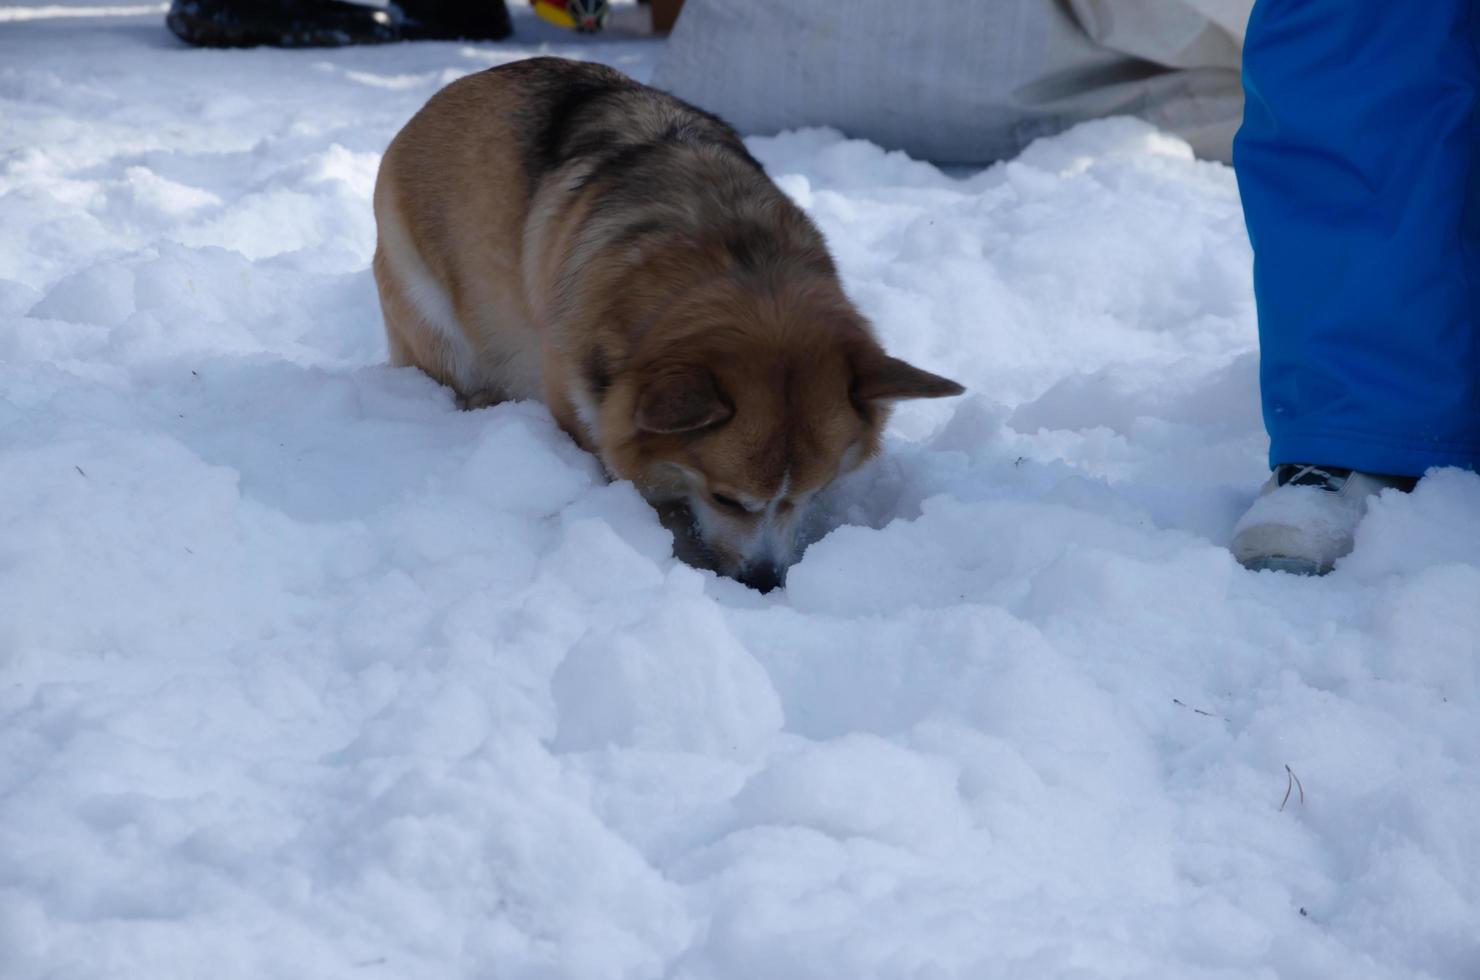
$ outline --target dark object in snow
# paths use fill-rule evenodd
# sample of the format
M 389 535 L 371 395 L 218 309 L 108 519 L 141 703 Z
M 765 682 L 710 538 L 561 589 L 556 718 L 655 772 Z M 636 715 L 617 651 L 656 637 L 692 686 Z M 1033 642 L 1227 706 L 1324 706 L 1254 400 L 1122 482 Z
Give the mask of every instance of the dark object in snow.
M 1216 718 L 1220 717 L 1211 712 L 1195 707 L 1189 705 L 1177 698 L 1173 698 L 1171 703 L 1185 708 L 1201 716 Z
M 171 31 L 189 44 L 206 47 L 327 47 L 408 40 L 462 39 L 493 40 L 508 36 L 512 31 L 504 0 L 482 0 L 476 3 L 463 3 L 452 0 L 405 0 L 382 7 L 337 0 L 174 0 L 165 21 Z
M 653 33 L 664 34 L 671 32 L 681 12 L 684 0 L 639 0 L 651 4 L 650 14 Z
M 1302 805 L 1306 802 L 1303 787 L 1299 779 L 1288 764 L 1285 764 L 1285 769 L 1287 773 L 1287 789 L 1279 808 L 1280 813 L 1284 810 L 1289 801 L 1292 789 L 1298 789 L 1299 800 Z

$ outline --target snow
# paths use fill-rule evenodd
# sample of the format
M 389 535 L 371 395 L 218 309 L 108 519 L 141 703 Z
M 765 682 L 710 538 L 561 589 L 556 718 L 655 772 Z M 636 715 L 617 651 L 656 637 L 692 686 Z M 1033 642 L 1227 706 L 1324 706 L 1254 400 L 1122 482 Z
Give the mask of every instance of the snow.
M 1133 120 L 1090 123 L 977 175 L 954 175 L 824 130 L 751 140 L 756 155 L 826 231 L 851 291 L 895 353 L 967 383 L 967 397 L 901 409 L 882 458 L 831 495 L 828 526 L 780 591 L 764 596 L 674 562 L 658 520 L 628 485 L 610 484 L 534 403 L 458 413 L 448 393 L 414 371 L 388 369 L 368 261 L 375 237 L 368 199 L 380 150 L 427 95 L 458 75 L 538 51 L 597 58 L 647 78 L 659 47 L 612 36 L 588 44 L 519 16 L 516 43 L 298 52 L 186 51 L 163 31 L 155 5 L 51 13 L 52 4 L 4 7 L 0 35 L 0 977 L 32 978 L 775 978 L 1475 978 L 1480 966 L 1480 476 L 1451 470 L 1373 502 L 1350 557 L 1319 581 L 1239 569 L 1225 546 L 1264 476 L 1249 254 L 1231 173 Z

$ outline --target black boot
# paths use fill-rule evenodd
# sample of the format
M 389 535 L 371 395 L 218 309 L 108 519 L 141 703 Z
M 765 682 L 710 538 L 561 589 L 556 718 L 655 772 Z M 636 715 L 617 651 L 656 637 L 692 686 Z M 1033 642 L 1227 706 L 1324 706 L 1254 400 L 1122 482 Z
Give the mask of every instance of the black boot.
M 496 40 L 512 33 L 504 0 L 476 0 L 466 3 L 443 0 L 412 0 L 382 8 L 337 0 L 174 0 L 165 22 L 171 31 L 189 44 L 208 47 L 247 47 L 263 45 L 286 47 L 336 46 L 421 39 Z
M 402 38 L 408 40 L 433 39 L 499 40 L 512 34 L 510 19 L 504 0 L 397 0 L 396 4 L 403 16 L 401 27 Z

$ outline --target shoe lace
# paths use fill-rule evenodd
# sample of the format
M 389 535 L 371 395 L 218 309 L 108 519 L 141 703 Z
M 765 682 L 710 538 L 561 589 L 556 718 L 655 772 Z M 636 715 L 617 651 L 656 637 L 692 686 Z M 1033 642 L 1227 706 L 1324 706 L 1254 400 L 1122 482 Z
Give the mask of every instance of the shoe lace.
M 1310 464 L 1282 464 L 1276 469 L 1277 485 L 1282 486 L 1290 485 L 1303 486 L 1312 486 L 1332 492 L 1339 492 L 1351 474 L 1351 470 L 1334 467 L 1326 467 Z

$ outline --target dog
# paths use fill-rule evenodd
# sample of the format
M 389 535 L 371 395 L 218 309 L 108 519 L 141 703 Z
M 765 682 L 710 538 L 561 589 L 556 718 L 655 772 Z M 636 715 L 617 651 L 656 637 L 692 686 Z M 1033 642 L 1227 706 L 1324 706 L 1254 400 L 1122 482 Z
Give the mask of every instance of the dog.
M 890 404 L 898 399 L 960 395 L 961 385 L 887 355 L 844 292 L 820 231 L 771 181 L 735 132 L 718 118 L 604 66 L 541 56 L 505 65 L 454 81 L 433 96 L 396 136 L 383 156 L 373 197 L 379 238 L 373 262 L 392 364 L 416 367 L 452 389 L 465 409 L 518 399 L 541 399 L 571 438 L 598 457 L 612 478 L 630 480 L 675 533 L 677 556 L 765 592 L 783 583 L 786 568 L 798 558 L 808 511 L 823 487 L 877 453 Z

